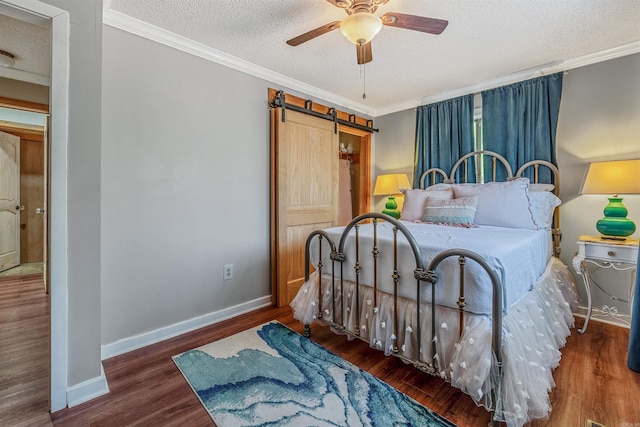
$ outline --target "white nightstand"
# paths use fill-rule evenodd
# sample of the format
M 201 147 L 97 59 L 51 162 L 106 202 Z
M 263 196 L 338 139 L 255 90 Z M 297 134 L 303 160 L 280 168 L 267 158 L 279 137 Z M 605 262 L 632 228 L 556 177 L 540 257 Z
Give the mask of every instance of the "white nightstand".
M 612 268 L 616 270 L 632 270 L 629 298 L 630 305 L 633 298 L 633 292 L 634 276 L 636 272 L 636 265 L 638 253 L 639 240 L 635 239 L 619 240 L 610 240 L 595 236 L 581 235 L 577 243 L 578 245 L 578 251 L 573 260 L 573 267 L 578 275 L 582 275 L 587 295 L 587 300 L 588 304 L 586 317 L 583 327 L 577 331 L 582 334 L 586 331 L 592 312 L 592 298 L 591 281 L 589 277 L 589 272 L 585 263 L 588 262 L 602 268 Z M 613 314 L 617 313 L 616 307 L 603 307 L 605 312 Z

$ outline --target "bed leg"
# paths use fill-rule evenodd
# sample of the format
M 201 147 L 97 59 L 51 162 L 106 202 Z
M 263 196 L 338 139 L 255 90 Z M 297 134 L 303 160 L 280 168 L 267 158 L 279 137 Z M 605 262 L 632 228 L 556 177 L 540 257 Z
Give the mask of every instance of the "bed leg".
M 308 338 L 310 337 L 311 333 L 310 329 L 310 325 L 308 324 L 304 324 L 304 328 L 303 335 Z

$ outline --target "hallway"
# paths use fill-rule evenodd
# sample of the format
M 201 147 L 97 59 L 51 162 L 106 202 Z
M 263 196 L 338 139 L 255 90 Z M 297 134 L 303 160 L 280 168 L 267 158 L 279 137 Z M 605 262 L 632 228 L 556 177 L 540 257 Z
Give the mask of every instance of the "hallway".
M 45 293 L 42 274 L 0 277 L 0 353 L 0 425 L 23 426 L 36 426 L 51 425 L 49 413 L 49 373 L 50 353 L 49 349 L 50 313 L 49 296 Z

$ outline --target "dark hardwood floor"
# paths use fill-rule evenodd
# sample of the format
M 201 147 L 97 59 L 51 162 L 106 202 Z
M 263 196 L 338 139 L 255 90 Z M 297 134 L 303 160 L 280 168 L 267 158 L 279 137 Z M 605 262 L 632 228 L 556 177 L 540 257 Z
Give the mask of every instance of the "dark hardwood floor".
M 214 424 L 172 361 L 172 356 L 271 320 L 276 319 L 298 332 L 302 332 L 302 325 L 292 318 L 290 308 L 261 309 L 196 331 L 107 360 L 103 362 L 110 389 L 109 394 L 73 408 L 60 411 L 51 416 L 55 426 L 117 426 L 131 425 L 178 426 L 189 425 L 206 426 Z M 637 399 L 640 394 L 640 375 L 625 367 L 629 330 L 593 321 L 586 334 L 581 335 L 574 329 L 564 349 L 560 365 L 554 374 L 557 385 L 550 394 L 553 410 L 548 419 L 529 423 L 531 427 L 551 426 L 583 427 L 587 418 L 597 421 L 609 427 L 640 427 L 640 406 Z M 385 357 L 360 340 L 347 341 L 345 337 L 333 334 L 327 327 L 312 326 L 313 339 L 335 353 L 377 376 L 460 426 L 486 426 L 491 418 L 484 408 L 477 407 L 470 398 L 439 379 L 420 372 L 392 357 Z M 583 321 L 577 318 L 580 327 Z
M 51 425 L 48 415 L 49 409 L 49 379 L 50 349 L 49 332 L 50 328 L 49 311 L 49 298 L 45 293 L 42 274 L 29 274 L 31 275 L 12 276 L 0 278 L 0 426 L 34 426 Z
M 171 356 L 274 319 L 299 332 L 303 328 L 292 316 L 289 308 L 265 308 L 153 345 L 103 361 L 111 393 L 86 403 L 48 415 L 49 302 L 43 291 L 41 276 L 24 276 L 10 281 L 0 280 L 0 426 L 36 426 L 51 425 L 50 420 L 57 426 L 209 426 L 214 424 L 172 361 Z M 550 394 L 553 409 L 548 419 L 531 422 L 528 427 L 583 427 L 587 418 L 611 427 L 640 427 L 640 374 L 627 369 L 626 360 L 629 330 L 593 321 L 586 334 L 580 336 L 574 328 L 564 349 L 559 368 L 554 371 L 556 386 Z M 335 353 L 377 376 L 460 426 L 487 426 L 490 416 L 483 408 L 476 407 L 470 398 L 439 379 L 422 373 L 392 357 L 385 357 L 360 340 L 347 341 L 345 337 L 333 334 L 328 328 L 314 325 L 312 329 L 313 339 Z M 579 327 L 583 319 L 576 319 Z

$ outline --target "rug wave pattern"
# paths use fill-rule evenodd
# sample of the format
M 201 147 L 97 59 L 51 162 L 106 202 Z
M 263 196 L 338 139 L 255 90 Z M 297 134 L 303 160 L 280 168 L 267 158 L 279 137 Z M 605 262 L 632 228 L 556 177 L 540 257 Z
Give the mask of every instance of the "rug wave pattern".
M 250 334 L 257 334 L 268 348 L 244 348 L 227 357 L 215 357 L 206 349 L 216 343 L 175 356 L 174 360 L 218 426 L 384 426 L 411 426 L 442 427 L 455 425 L 378 379 L 302 336 L 278 323 L 269 323 L 230 338 L 255 343 Z

